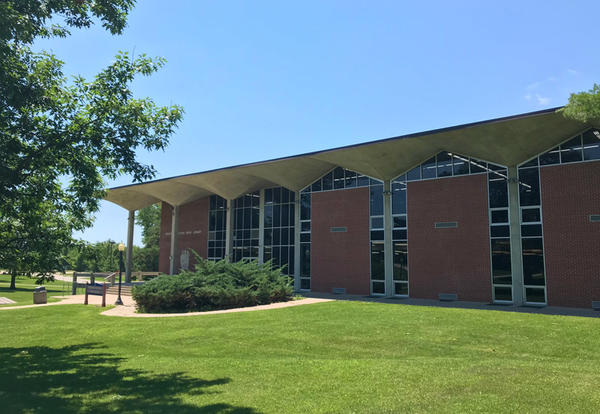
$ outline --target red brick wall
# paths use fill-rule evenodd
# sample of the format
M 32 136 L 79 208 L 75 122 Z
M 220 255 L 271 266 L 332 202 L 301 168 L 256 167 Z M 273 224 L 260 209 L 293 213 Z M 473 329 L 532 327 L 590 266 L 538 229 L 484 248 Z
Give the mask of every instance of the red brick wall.
M 331 292 L 333 287 L 346 288 L 346 293 L 368 295 L 370 291 L 369 204 L 369 188 L 357 188 L 316 193 L 312 194 L 311 217 L 311 290 L 319 292 Z M 331 232 L 330 227 L 347 227 L 347 232 Z
M 177 250 L 175 263 L 177 268 L 180 266 L 180 254 L 183 249 L 192 249 L 202 257 L 206 258 L 207 254 L 208 223 L 209 197 L 191 202 L 180 207 Z M 171 237 L 170 235 L 171 229 L 172 207 L 166 203 L 162 203 L 161 218 L 160 250 L 159 263 L 159 270 L 165 273 L 169 273 L 169 260 Z M 190 256 L 190 269 L 193 269 L 194 259 L 193 253 Z
M 439 293 L 456 293 L 459 300 L 476 301 L 491 301 L 491 277 L 487 181 L 486 174 L 428 180 L 408 183 L 407 194 L 408 234 L 409 296 L 416 298 L 438 298 Z M 458 222 L 458 228 L 434 229 L 435 222 Z
M 600 300 L 600 223 L 590 223 L 589 214 L 600 214 L 600 161 L 574 164 L 544 167 L 540 168 L 545 261 L 548 304 L 556 306 L 591 307 L 591 300 Z

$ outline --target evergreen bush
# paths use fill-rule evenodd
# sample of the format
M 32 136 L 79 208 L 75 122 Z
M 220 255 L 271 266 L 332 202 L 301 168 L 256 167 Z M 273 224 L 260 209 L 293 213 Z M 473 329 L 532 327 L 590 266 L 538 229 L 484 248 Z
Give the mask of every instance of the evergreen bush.
M 184 271 L 176 276 L 163 275 L 133 288 L 132 294 L 137 304 L 138 311 L 148 313 L 159 313 L 203 311 L 253 306 L 291 300 L 293 291 L 290 277 L 282 274 L 283 268 L 273 268 L 271 261 L 261 264 L 255 261 L 242 261 L 233 263 L 223 260 L 215 262 L 204 259 L 195 254 L 196 258 L 195 271 Z

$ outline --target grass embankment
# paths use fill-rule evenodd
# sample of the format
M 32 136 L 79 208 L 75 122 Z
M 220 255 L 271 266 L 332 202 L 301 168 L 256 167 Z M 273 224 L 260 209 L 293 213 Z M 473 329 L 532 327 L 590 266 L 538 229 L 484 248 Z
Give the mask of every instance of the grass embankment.
M 10 275 L 0 275 L 0 297 L 6 297 L 16 302 L 15 304 L 0 305 L 1 306 L 9 306 L 28 305 L 33 304 L 33 293 L 35 288 L 41 285 L 36 285 L 35 279 L 24 276 L 17 276 L 16 283 L 16 289 L 9 289 L 10 283 Z M 68 282 L 56 280 L 53 282 L 47 282 L 42 286 L 46 286 L 48 303 L 60 300 L 52 297 L 55 296 L 70 295 L 72 283 Z M 84 293 L 83 289 L 79 288 L 78 293 Z
M 177 318 L 116 318 L 99 315 L 102 309 L 94 306 L 70 305 L 0 312 L 3 334 L 0 339 L 0 389 L 3 412 L 59 412 L 296 413 L 329 412 L 351 413 L 443 412 L 560 412 L 597 413 L 600 406 L 599 319 L 353 302 L 331 302 L 277 310 Z

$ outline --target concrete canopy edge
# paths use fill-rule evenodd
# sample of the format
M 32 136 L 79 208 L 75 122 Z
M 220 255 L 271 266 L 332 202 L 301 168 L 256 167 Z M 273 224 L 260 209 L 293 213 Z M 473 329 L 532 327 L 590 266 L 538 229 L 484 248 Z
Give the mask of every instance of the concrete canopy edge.
M 135 210 L 162 201 L 175 205 L 180 205 L 214 194 L 227 199 L 234 199 L 246 193 L 275 186 L 282 186 L 294 191 L 300 190 L 313 182 L 328 171 L 338 166 L 381 180 L 393 179 L 441 151 L 449 151 L 506 166 L 515 166 L 548 149 L 553 147 L 589 126 L 565 118 L 553 108 L 548 110 L 506 118 L 365 143 L 351 146 L 204 172 L 190 174 L 109 189 L 105 198 L 129 210 Z

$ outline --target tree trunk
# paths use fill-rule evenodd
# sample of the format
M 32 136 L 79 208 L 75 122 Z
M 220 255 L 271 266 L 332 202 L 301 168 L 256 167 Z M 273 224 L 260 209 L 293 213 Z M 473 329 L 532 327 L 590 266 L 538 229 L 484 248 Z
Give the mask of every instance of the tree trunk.
M 17 273 L 16 269 L 12 269 L 11 272 L 11 281 L 9 289 L 16 289 L 16 277 Z

